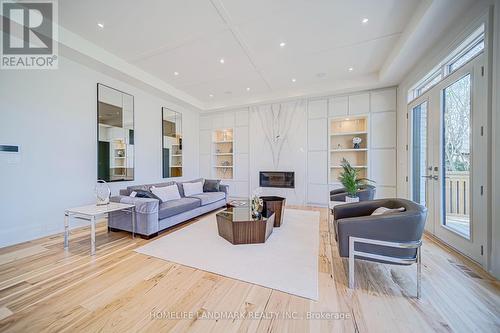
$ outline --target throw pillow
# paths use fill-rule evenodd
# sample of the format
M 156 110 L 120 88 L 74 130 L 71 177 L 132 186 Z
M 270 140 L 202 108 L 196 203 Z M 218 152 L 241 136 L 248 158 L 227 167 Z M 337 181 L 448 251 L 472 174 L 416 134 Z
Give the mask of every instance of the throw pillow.
M 405 208 L 403 207 L 392 209 L 384 207 L 379 207 L 371 214 L 372 216 L 381 215 L 385 215 L 393 213 L 402 212 L 406 211 L 405 210 Z
M 221 180 L 212 180 L 206 179 L 203 186 L 203 192 L 219 192 L 220 190 L 219 188 Z
M 130 196 L 132 196 L 133 193 L 135 193 L 135 197 L 140 198 L 145 198 L 156 199 L 160 201 L 161 204 L 162 200 L 157 196 L 151 192 L 150 191 L 142 190 L 136 190 L 132 192 Z
M 186 197 L 194 195 L 203 193 L 203 186 L 202 182 L 196 182 L 194 183 L 183 183 L 183 186 L 184 194 Z
M 181 199 L 181 197 L 179 193 L 177 185 L 173 185 L 161 187 L 151 187 L 151 192 L 160 198 L 162 202 L 165 202 L 173 200 Z

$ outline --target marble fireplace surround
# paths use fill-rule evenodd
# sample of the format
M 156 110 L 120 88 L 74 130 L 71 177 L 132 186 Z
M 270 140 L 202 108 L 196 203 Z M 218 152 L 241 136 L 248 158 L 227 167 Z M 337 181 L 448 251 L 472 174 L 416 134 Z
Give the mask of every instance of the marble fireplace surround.
M 274 195 L 286 197 L 289 204 L 300 204 L 306 201 L 307 148 L 307 115 L 306 102 L 301 100 L 284 103 L 255 106 L 250 107 L 249 112 L 249 171 L 250 191 L 254 191 L 258 188 L 258 192 L 263 195 Z M 295 182 L 295 188 L 259 187 L 259 181 L 260 171 L 287 171 L 294 172 Z

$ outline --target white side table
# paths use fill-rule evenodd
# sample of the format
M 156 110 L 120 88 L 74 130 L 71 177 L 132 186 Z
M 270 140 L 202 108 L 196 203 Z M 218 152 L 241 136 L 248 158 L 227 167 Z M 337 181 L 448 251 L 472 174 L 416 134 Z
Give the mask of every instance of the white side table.
M 69 224 L 72 218 L 82 219 L 90 222 L 91 226 L 91 255 L 95 255 L 95 240 L 96 220 L 106 214 L 117 211 L 127 211 L 131 213 L 132 219 L 132 236 L 134 239 L 136 221 L 135 216 L 135 206 L 136 205 L 112 202 L 106 205 L 91 205 L 73 208 L 65 210 L 64 233 L 64 248 L 68 250 L 69 244 Z

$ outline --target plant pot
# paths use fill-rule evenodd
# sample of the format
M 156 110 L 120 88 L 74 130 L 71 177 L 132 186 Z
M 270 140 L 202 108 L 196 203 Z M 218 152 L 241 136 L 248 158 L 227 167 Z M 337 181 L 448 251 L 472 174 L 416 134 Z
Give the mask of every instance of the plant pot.
M 359 197 L 355 196 L 357 197 L 353 197 L 347 196 L 345 198 L 345 202 L 348 203 L 360 202 L 359 201 Z

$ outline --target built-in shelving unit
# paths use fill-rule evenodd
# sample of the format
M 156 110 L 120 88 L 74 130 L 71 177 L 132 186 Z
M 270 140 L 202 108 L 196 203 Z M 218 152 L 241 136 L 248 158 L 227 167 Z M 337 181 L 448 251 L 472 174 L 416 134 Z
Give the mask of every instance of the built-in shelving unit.
M 213 132 L 213 154 L 212 159 L 213 173 L 215 178 L 222 179 L 233 179 L 234 156 L 233 135 L 233 128 L 227 128 L 225 129 L 218 129 Z
M 337 184 L 339 174 L 342 170 L 341 163 L 343 157 L 350 162 L 351 166 L 359 170 L 360 177 L 368 177 L 368 141 L 369 137 L 368 132 L 368 116 L 353 117 L 333 118 L 329 120 L 329 164 L 330 168 L 329 173 L 329 180 L 330 184 Z M 359 137 L 361 141 L 358 148 L 354 148 L 353 138 Z

